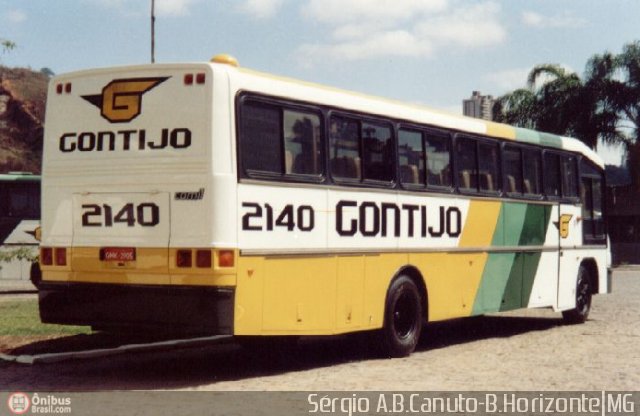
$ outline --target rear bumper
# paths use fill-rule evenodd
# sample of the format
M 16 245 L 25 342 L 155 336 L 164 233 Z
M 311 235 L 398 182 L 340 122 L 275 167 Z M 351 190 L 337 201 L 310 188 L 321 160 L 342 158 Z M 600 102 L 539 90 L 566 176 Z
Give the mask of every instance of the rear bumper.
M 43 282 L 39 288 L 39 300 L 40 316 L 43 323 L 83 325 L 106 329 L 124 329 L 197 334 L 233 334 L 234 287 L 116 285 L 110 284 L 64 283 Z

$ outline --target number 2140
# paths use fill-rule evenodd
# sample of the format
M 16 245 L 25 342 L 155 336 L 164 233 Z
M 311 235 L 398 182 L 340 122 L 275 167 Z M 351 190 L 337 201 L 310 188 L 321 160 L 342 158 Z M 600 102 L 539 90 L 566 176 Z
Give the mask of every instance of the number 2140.
M 142 203 L 135 205 L 132 203 L 128 203 L 116 212 L 113 207 L 107 204 L 97 205 L 99 204 L 83 204 L 82 207 L 83 212 L 82 217 L 82 226 L 87 227 L 112 227 L 116 224 L 125 224 L 129 227 L 133 227 L 137 224 L 144 227 L 151 227 L 156 226 L 159 222 L 159 207 L 153 203 Z

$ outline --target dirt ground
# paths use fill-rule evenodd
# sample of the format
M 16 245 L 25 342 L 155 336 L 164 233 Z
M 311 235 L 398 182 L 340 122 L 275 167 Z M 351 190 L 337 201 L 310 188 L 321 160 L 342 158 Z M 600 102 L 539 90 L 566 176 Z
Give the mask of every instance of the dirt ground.
M 590 320 L 582 325 L 564 326 L 559 315 L 548 310 L 529 310 L 429 325 L 415 354 L 405 359 L 380 359 L 366 352 L 363 344 L 348 337 L 303 339 L 298 347 L 285 353 L 277 353 L 246 349 L 230 344 L 157 352 L 148 352 L 97 359 L 71 361 L 54 364 L 30 366 L 0 361 L 0 390 L 51 391 L 93 391 L 138 389 L 151 390 L 161 389 L 178 390 L 355 390 L 639 390 L 640 384 L 640 271 L 617 271 L 614 275 L 614 293 L 595 297 Z M 37 349 L 46 349 L 47 344 L 40 344 Z

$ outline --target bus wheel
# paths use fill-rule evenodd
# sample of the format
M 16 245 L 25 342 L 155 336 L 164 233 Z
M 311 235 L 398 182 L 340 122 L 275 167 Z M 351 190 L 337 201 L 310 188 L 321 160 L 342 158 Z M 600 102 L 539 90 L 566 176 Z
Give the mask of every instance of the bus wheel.
M 385 306 L 384 325 L 381 332 L 383 353 L 390 357 L 404 357 L 410 355 L 415 349 L 419 339 L 422 326 L 421 296 L 416 285 L 408 276 L 402 275 L 392 282 L 388 292 Z
M 576 305 L 574 309 L 561 312 L 566 323 L 575 324 L 584 323 L 587 319 L 591 308 L 592 294 L 592 288 L 591 277 L 588 271 L 584 266 L 580 266 L 578 273 L 576 288 Z
M 34 262 L 36 263 L 32 263 L 30 270 L 30 280 L 33 285 L 38 289 L 42 280 L 42 275 L 40 267 L 38 262 Z

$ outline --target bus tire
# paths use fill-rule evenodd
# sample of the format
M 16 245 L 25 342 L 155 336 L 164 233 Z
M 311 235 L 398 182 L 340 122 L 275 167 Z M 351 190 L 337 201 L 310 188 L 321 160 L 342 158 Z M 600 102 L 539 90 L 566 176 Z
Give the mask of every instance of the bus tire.
M 562 315 L 565 322 L 569 324 L 578 324 L 583 323 L 587 320 L 591 307 L 593 288 L 590 274 L 587 268 L 583 265 L 581 265 L 578 272 L 576 287 L 576 303 L 575 308 L 562 312 Z
M 389 357 L 395 358 L 408 356 L 414 351 L 419 340 L 423 322 L 422 316 L 421 297 L 418 288 L 412 279 L 405 275 L 401 275 L 392 282 L 387 293 L 384 316 L 384 324 L 380 334 L 382 339 L 380 344 L 383 349 L 382 353 Z
M 37 289 L 38 289 L 42 280 L 42 275 L 40 267 L 38 262 L 35 262 L 31 264 L 30 273 L 30 280 L 33 285 Z

